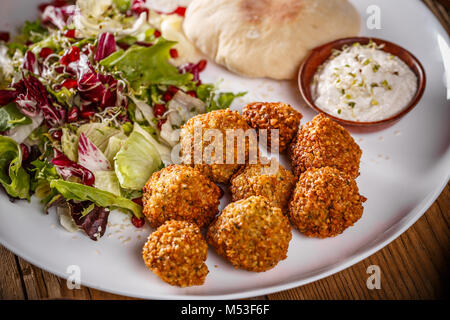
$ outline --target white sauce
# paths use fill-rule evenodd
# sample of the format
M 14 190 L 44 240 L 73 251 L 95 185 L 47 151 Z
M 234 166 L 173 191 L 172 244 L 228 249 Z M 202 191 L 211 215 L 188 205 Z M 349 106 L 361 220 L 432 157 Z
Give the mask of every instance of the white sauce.
M 313 98 L 316 105 L 326 112 L 336 117 L 347 120 L 366 122 L 383 120 L 400 112 L 409 104 L 417 90 L 417 77 L 409 67 L 399 58 L 381 50 L 374 43 L 364 46 L 357 44 L 344 49 L 324 63 L 314 77 L 312 88 Z

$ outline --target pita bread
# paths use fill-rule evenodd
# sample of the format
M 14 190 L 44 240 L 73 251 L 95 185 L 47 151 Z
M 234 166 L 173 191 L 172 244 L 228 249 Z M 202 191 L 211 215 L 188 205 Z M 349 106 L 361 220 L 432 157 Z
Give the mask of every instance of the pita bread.
M 310 50 L 324 43 L 340 38 L 355 36 L 360 32 L 360 17 L 355 8 L 346 0 L 193 0 L 187 10 L 183 28 L 186 35 L 203 53 L 216 62 L 236 73 L 251 77 L 266 77 L 276 79 L 292 79 L 296 78 L 299 66 Z

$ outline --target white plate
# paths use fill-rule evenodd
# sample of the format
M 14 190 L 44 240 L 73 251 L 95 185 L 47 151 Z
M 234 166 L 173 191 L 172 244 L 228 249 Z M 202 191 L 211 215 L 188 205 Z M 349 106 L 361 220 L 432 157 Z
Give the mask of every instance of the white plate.
M 367 6 L 375 4 L 381 8 L 381 30 L 367 30 L 365 25 L 361 35 L 383 38 L 394 42 L 413 52 L 423 62 L 428 78 L 427 89 L 421 102 L 412 112 L 390 128 L 369 133 L 352 132 L 363 151 L 360 176 L 358 180 L 361 193 L 368 198 L 362 219 L 338 237 L 324 240 L 307 238 L 294 230 L 287 258 L 272 270 L 264 273 L 253 273 L 234 269 L 211 249 L 207 262 L 210 272 L 203 286 L 180 289 L 167 285 L 146 268 L 139 253 L 151 229 L 136 230 L 121 213 L 112 214 L 110 222 L 118 226 L 110 226 L 102 239 L 96 243 L 81 233 L 71 234 L 58 225 L 54 212 L 47 217 L 37 201 L 10 203 L 4 194 L 0 194 L 0 243 L 33 264 L 64 278 L 68 276 L 66 272 L 69 265 L 78 265 L 81 269 L 81 280 L 83 285 L 119 294 L 144 298 L 209 298 L 213 299 L 240 298 L 266 294 L 302 285 L 330 275 L 357 263 L 388 244 L 411 226 L 429 207 L 438 196 L 449 179 L 450 169 L 450 105 L 445 99 L 442 59 L 437 44 L 437 34 L 449 39 L 444 30 L 429 10 L 419 0 L 354 0 L 355 4 L 365 21 Z M 305 115 L 303 123 L 314 116 L 314 112 L 303 106 L 294 83 L 244 79 L 233 75 L 210 63 L 203 78 L 214 82 L 218 78 L 224 78 L 223 87 L 239 91 L 250 91 L 243 101 L 260 100 L 285 101 L 297 107 Z M 35 18 L 37 0 L 2 0 L 2 9 L 0 13 L 0 29 L 11 28 L 25 20 Z

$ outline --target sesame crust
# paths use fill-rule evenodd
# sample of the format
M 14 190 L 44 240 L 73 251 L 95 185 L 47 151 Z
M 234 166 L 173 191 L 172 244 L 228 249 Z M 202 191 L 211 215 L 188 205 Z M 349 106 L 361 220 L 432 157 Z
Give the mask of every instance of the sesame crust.
M 262 102 L 254 102 L 244 107 L 242 115 L 251 127 L 258 130 L 261 129 L 279 129 L 279 151 L 281 152 L 285 150 L 291 142 L 298 130 L 301 118 L 303 117 L 301 113 L 292 108 L 289 104 L 278 102 L 274 103 Z M 270 133 L 268 131 L 267 142 L 267 147 L 270 148 L 272 141 Z
M 362 152 L 347 130 L 323 114 L 319 114 L 311 121 L 302 126 L 295 139 L 291 145 L 289 154 L 294 173 L 298 176 L 310 168 L 318 168 L 327 166 L 334 167 L 346 173 L 355 178 L 359 175 L 359 165 Z
M 278 262 L 286 258 L 289 244 L 292 237 L 290 224 L 287 217 L 283 215 L 280 209 L 271 206 L 266 198 L 262 197 L 253 196 L 246 199 L 235 202 L 229 204 L 209 227 L 207 234 L 207 242 L 216 248 L 218 254 L 223 256 L 232 263 L 235 268 L 242 268 L 251 271 L 260 272 L 268 270 L 276 266 Z
M 184 221 L 170 220 L 161 226 L 149 236 L 147 241 L 143 248 L 142 255 L 146 266 L 164 281 L 171 285 L 183 287 L 197 285 L 202 285 L 209 271 L 205 263 L 207 256 L 208 246 L 197 225 Z
M 327 167 L 317 169 L 315 168 L 308 170 L 301 175 L 297 184 L 291 201 L 289 205 L 289 210 L 288 214 L 291 222 L 299 231 L 310 237 L 316 237 L 323 238 L 337 236 L 361 218 L 363 211 L 362 203 L 367 199 L 360 195 L 357 185 L 354 179 L 348 175 L 339 171 L 335 168 Z
M 187 121 L 182 128 L 180 133 L 181 155 L 181 162 L 187 165 L 191 165 L 215 182 L 220 183 L 228 183 L 230 177 L 243 165 L 238 163 L 238 153 L 245 152 L 245 162 L 248 158 L 249 152 L 248 140 L 242 148 L 234 143 L 234 163 L 230 164 L 226 163 L 226 130 L 235 129 L 241 129 L 245 131 L 250 128 L 244 118 L 236 111 L 228 109 L 217 110 L 196 116 Z M 204 158 L 201 164 L 193 164 L 194 160 L 194 135 L 195 129 L 194 125 L 196 122 L 200 124 L 202 130 L 201 134 L 203 135 L 205 130 L 212 129 L 216 129 L 223 133 L 223 154 L 221 157 L 213 154 L 211 160 L 207 164 Z M 205 137 L 203 142 L 202 155 L 204 153 L 205 148 L 209 146 L 212 142 Z
M 220 193 L 219 187 L 194 168 L 182 165 L 171 165 L 157 172 L 154 173 L 144 187 L 143 192 L 143 203 L 144 207 L 143 212 L 149 221 L 152 227 L 158 227 L 168 220 L 183 220 L 195 223 L 201 228 L 208 225 L 218 212 Z
M 238 172 L 231 178 L 230 183 L 231 183 L 230 190 L 232 194 L 232 201 L 236 201 L 247 198 L 251 196 L 263 196 L 269 201 L 271 205 L 280 208 L 284 212 L 286 212 L 291 193 L 295 186 L 297 180 L 292 173 L 277 162 L 277 169 L 275 173 L 269 172 L 264 172 L 264 168 L 267 171 L 272 166 L 269 164 L 254 164 L 248 165 Z

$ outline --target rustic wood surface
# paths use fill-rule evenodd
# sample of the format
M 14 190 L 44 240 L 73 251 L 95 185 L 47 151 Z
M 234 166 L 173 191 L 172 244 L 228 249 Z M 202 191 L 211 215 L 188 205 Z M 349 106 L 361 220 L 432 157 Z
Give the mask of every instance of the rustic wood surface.
M 449 297 L 449 288 L 450 218 L 450 184 L 448 184 L 440 196 L 424 215 L 406 232 L 389 245 L 368 258 L 353 266 L 334 275 L 304 286 L 281 292 L 254 298 L 255 299 L 412 299 L 441 299 Z M 120 296 L 82 286 L 81 289 L 68 290 L 65 280 L 38 268 L 22 259 L 0 245 L 0 299 L 132 299 L 127 297 Z M 450 21 L 449 17 L 450 1 L 446 0 L 435 1 L 431 0 L 423 0 L 450 34 Z M 366 282 L 369 275 L 366 271 L 369 265 L 379 265 L 381 272 L 381 289 L 368 290 Z

